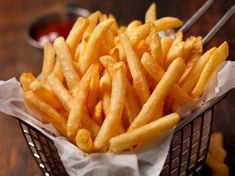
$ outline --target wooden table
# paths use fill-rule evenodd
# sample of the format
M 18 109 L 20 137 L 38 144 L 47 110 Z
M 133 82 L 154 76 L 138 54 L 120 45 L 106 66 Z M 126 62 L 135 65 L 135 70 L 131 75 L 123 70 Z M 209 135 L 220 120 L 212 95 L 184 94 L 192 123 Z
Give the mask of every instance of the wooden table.
M 41 51 L 30 46 L 25 39 L 27 27 L 34 19 L 42 15 L 55 11 L 61 10 L 66 3 L 73 3 L 92 11 L 99 9 L 104 12 L 109 13 L 113 13 L 121 24 L 125 24 L 133 19 L 143 19 L 145 11 L 152 1 L 134 0 L 105 0 L 101 1 L 97 0 L 93 0 L 65 1 L 58 1 L 54 0 L 46 1 L 36 0 L 32 1 L 20 0 L 0 0 L 0 80 L 6 80 L 15 76 L 17 79 L 21 73 L 25 71 L 31 71 L 36 75 L 40 72 L 42 55 Z M 35 175 L 41 175 L 40 171 L 29 151 L 19 128 L 15 120 L 1 113 L 0 114 L 0 139 L 1 143 L 0 148 L 0 175 L 8 176 Z M 220 104 L 215 123 L 215 129 L 224 131 L 225 137 L 225 147 L 228 152 L 227 162 L 230 166 L 233 176 L 235 173 L 235 169 L 231 167 L 235 165 L 235 129 L 234 131 L 235 122 L 233 115 L 235 111 L 234 101 L 235 93 L 231 92 L 227 98 Z M 158 0 L 158 16 L 175 16 L 180 18 L 185 21 L 203 4 L 204 0 Z M 209 30 L 233 3 L 233 0 L 217 0 L 216 3 L 204 17 L 189 32 L 189 34 L 200 35 L 204 36 Z M 234 36 L 235 21 L 233 17 L 219 33 L 209 46 L 219 44 L 226 39 L 230 45 L 230 59 L 235 59 L 235 34 Z

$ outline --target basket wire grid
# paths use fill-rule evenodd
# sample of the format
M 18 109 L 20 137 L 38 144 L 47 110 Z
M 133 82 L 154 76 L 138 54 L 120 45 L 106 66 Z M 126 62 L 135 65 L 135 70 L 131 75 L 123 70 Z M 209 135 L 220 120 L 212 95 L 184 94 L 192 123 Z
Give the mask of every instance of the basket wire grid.
M 214 116 L 214 112 L 216 104 L 224 98 L 224 95 L 210 102 L 205 104 L 192 114 L 188 117 L 180 122 L 177 126 L 173 136 L 168 155 L 166 161 L 162 170 L 161 175 L 178 175 L 182 176 L 187 175 L 194 175 L 199 172 L 203 165 L 205 160 L 208 148 L 213 121 Z M 43 174 L 43 175 L 48 176 L 66 176 L 68 175 L 61 161 L 56 148 L 54 144 L 53 140 L 55 136 L 47 132 L 43 129 L 32 124 L 18 119 L 19 124 L 21 128 L 22 132 L 34 158 Z
M 205 161 L 208 149 L 213 122 L 216 104 L 220 102 L 227 94 L 212 100 L 203 105 L 197 110 L 179 123 L 176 128 L 171 142 L 169 151 L 163 168 L 160 175 L 178 176 L 195 175 L 199 173 Z M 16 118 L 18 121 L 26 141 L 30 150 L 44 176 L 66 176 L 68 175 L 61 161 L 53 141 L 54 136 L 45 130 L 33 124 L 33 123 Z M 215 35 L 224 24 L 232 17 L 235 12 L 235 4 L 225 14 L 203 39 L 203 45 L 206 45 Z M 214 0 L 207 0 L 205 4 L 191 17 L 179 31 L 186 32 L 209 8 L 214 2 Z

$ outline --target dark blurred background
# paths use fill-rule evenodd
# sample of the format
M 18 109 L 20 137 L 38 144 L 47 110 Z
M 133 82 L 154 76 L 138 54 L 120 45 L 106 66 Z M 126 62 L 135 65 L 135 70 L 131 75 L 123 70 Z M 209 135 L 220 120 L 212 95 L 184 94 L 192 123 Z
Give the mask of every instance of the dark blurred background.
M 12 77 L 18 78 L 22 72 L 33 72 L 36 76 L 40 71 L 42 60 L 42 53 L 39 49 L 35 49 L 26 42 L 25 38 L 28 25 L 37 18 L 49 13 L 62 10 L 66 4 L 73 4 L 91 11 L 100 10 L 105 13 L 112 13 L 117 19 L 120 24 L 126 24 L 134 19 L 139 19 L 143 20 L 145 12 L 149 5 L 155 1 L 147 0 L 87 0 L 71 0 L 67 1 L 47 0 L 0 0 L 0 80 L 6 80 Z M 14 119 L 8 117 L 0 112 L 0 168 L 0 176 L 13 176 L 41 175 L 40 171 L 27 147 L 18 125 Z M 235 92 L 231 91 L 227 97 L 219 104 L 216 115 L 214 127 L 214 131 L 223 131 L 225 143 L 225 147 L 228 153 L 226 162 L 230 167 L 231 171 L 231 175 L 235 175 L 235 129 L 234 131 L 235 121 L 233 115 L 235 112 Z M 156 2 L 158 6 L 158 17 L 169 16 L 175 16 L 181 19 L 185 22 L 206 0 L 158 0 Z M 215 0 L 213 7 L 191 28 L 187 35 L 200 35 L 204 36 L 230 7 L 234 4 L 234 0 Z M 235 27 L 235 16 L 223 28 L 210 43 L 208 47 L 218 45 L 226 39 L 230 46 L 230 60 L 235 60 L 235 37 L 234 33 Z

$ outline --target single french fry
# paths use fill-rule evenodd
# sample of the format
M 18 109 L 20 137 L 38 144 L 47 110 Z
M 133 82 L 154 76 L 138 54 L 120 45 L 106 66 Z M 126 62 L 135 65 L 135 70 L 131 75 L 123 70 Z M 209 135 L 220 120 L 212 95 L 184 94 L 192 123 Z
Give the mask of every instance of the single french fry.
M 143 58 L 142 56 L 141 62 L 143 65 L 146 71 L 158 82 L 161 80 L 165 73 L 165 72 L 161 67 L 156 61 L 157 60 L 153 60 L 150 54 L 146 53 L 144 53 Z M 176 99 L 180 104 L 184 104 L 189 103 L 193 101 L 193 99 L 181 89 L 179 85 L 176 84 L 175 83 L 170 91 L 170 95 Z
M 157 7 L 155 3 L 154 4 L 153 2 L 147 10 L 145 14 L 145 23 L 150 22 L 148 21 L 153 22 L 156 20 L 157 16 Z
M 146 141 L 154 138 L 158 136 L 162 133 L 170 129 L 176 125 L 180 120 L 180 116 L 176 113 L 174 113 L 163 117 L 148 124 L 138 128 L 131 131 L 129 131 L 118 136 L 111 138 L 109 144 L 110 144 L 109 151 L 111 152 L 118 153 L 124 151 L 133 147 Z
M 228 56 L 229 49 L 228 46 L 227 42 L 225 42 L 221 44 L 211 56 L 209 60 L 202 71 L 202 72 L 198 81 L 195 87 L 192 92 L 192 96 L 195 97 L 200 97 L 205 89 L 207 85 L 208 81 L 214 72 L 218 67 Z
M 152 29 L 148 38 L 147 39 L 150 49 L 150 52 L 153 58 L 154 59 L 158 62 L 161 67 L 164 67 L 164 61 L 163 56 L 161 43 L 160 38 L 156 29 L 157 28 L 152 28 Z
M 89 23 L 90 22 L 86 19 L 82 17 L 79 17 L 76 21 L 71 30 L 70 31 L 70 32 L 67 38 L 66 39 L 66 43 L 68 46 L 72 56 L 73 58 L 75 53 L 76 48 L 80 42 L 87 27 Z
M 185 79 L 191 71 L 195 66 L 199 60 L 201 56 L 199 55 L 192 55 L 192 56 L 188 62 L 186 63 L 186 67 L 184 72 L 181 77 L 178 81 L 178 84 L 181 85 L 182 85 L 182 81 L 183 83 Z
M 73 61 L 68 47 L 65 41 L 62 37 L 60 37 L 56 39 L 54 43 L 54 48 L 57 55 L 57 58 L 59 61 L 68 86 L 71 91 L 74 89 L 79 82 L 80 81 L 80 77 L 75 68 L 73 64 Z
M 92 112 L 93 112 L 98 101 L 99 87 L 99 71 L 97 67 L 94 72 L 91 79 L 89 91 L 88 98 L 88 102 L 87 107 L 89 112 L 92 114 Z
M 116 48 L 111 49 L 108 54 L 112 57 L 113 57 L 115 61 L 118 61 L 120 57 L 119 49 L 115 47 Z
M 117 62 L 113 57 L 109 55 L 107 55 L 100 57 L 99 60 L 105 68 L 110 76 L 111 76 L 112 72 L 112 69 L 113 67 Z
M 152 24 L 151 23 L 148 23 L 144 24 L 140 26 L 135 30 L 134 31 L 130 36 L 130 39 L 129 39 L 131 43 L 133 48 L 135 48 L 140 41 L 144 39 L 146 39 L 150 32 L 152 27 Z
M 75 55 L 75 59 L 73 59 L 77 62 L 79 62 L 79 58 L 81 58 L 83 56 L 86 49 L 87 41 L 86 42 L 85 38 L 83 38 L 80 44 L 80 50 L 79 54 Z
M 141 40 L 136 47 L 135 50 L 139 58 L 141 58 L 144 52 L 150 51 L 149 50 L 149 44 L 145 41 L 147 40 Z
M 179 28 L 178 27 L 182 26 L 183 22 L 177 18 L 173 17 L 164 17 L 157 19 L 154 23 L 156 27 L 158 32 L 161 31 L 169 29 Z
M 103 107 L 102 100 L 100 100 L 96 105 L 94 109 L 93 114 L 92 116 L 94 120 L 98 125 L 102 125 L 104 119 L 103 116 L 102 111 L 103 113 Z
M 73 99 L 71 108 L 68 119 L 67 128 L 67 136 L 71 139 L 73 139 L 74 138 L 76 134 L 78 129 L 82 126 L 82 120 L 83 116 L 86 116 L 83 114 L 88 114 L 85 109 L 88 96 L 91 79 L 96 69 L 98 69 L 97 65 L 91 65 L 87 71 L 82 78 L 78 85 L 74 88 L 73 95 Z
M 107 116 L 109 109 L 110 100 L 111 94 L 111 78 L 110 76 L 107 72 L 101 77 L 100 82 L 100 92 L 102 97 L 103 107 L 103 111 L 105 115 L 106 116 Z
M 187 93 L 190 93 L 192 91 L 196 84 L 204 67 L 208 61 L 211 55 L 215 52 L 216 48 L 214 47 L 213 47 L 202 55 L 196 64 L 188 74 L 185 78 L 181 84 L 182 89 Z
M 42 82 L 46 82 L 49 75 L 53 70 L 55 62 L 55 52 L 53 47 L 51 43 L 46 43 L 44 46 L 44 51 L 43 62 L 41 74 L 40 76 L 41 76 L 40 78 Z
M 165 60 L 165 68 L 169 68 L 168 67 L 172 62 L 172 61 L 178 57 L 182 57 L 184 47 L 185 43 L 184 41 L 179 41 L 179 42 L 174 44 L 173 46 L 173 43 L 169 51 Z
M 24 92 L 27 92 L 31 90 L 30 87 L 30 85 L 33 81 L 37 80 L 36 79 L 32 73 L 22 73 L 20 77 L 20 82 L 22 86 Z
M 135 119 L 130 126 L 128 130 L 130 131 L 142 126 L 149 122 L 154 118 L 155 112 L 155 107 L 164 101 L 173 86 L 179 78 L 183 72 L 185 67 L 185 64 L 182 58 L 178 58 L 173 61 L 162 78 L 159 82 L 149 98 L 144 105 Z
M 84 31 L 83 39 L 87 40 L 90 36 L 92 32 L 97 25 L 99 21 L 100 16 L 102 15 L 100 11 L 96 11 L 90 15 L 87 19 L 89 20 L 89 23 L 88 28 L 87 26 L 85 33 Z
M 144 72 L 144 70 L 140 61 L 140 60 L 132 47 L 130 41 L 126 35 L 124 34 L 120 34 L 120 41 L 123 48 L 125 52 L 127 60 L 128 66 L 130 70 L 133 80 L 133 86 L 135 89 L 139 99 L 142 105 L 146 102 L 150 95 L 150 93 L 147 82 Z
M 170 38 L 168 37 L 165 37 L 161 38 L 162 53 L 162 55 L 164 63 L 165 63 L 165 60 L 168 52 L 173 42 L 174 41 Z
M 100 130 L 100 126 L 87 114 L 89 113 L 84 113 L 84 116 L 82 118 L 82 127 L 86 129 L 90 132 L 93 139 L 95 139 L 98 134 L 99 130 Z
M 214 176 L 229 176 L 229 170 L 228 166 L 223 163 L 219 163 L 209 151 L 207 154 L 206 163 L 212 170 Z
M 106 35 L 104 36 L 103 47 L 105 46 L 106 47 L 105 52 L 106 50 L 105 54 L 109 52 L 115 45 L 114 40 L 114 35 L 113 35 L 110 27 L 107 31 Z
M 90 37 L 87 43 L 86 49 L 84 53 L 83 57 L 79 58 L 79 63 L 81 75 L 83 75 L 89 67 L 97 58 L 99 46 L 104 38 L 104 35 L 105 37 L 107 31 L 114 21 L 112 20 L 114 19 L 108 19 L 98 24 L 92 32 Z
M 80 53 L 81 51 L 82 43 L 81 45 L 82 42 L 78 44 L 75 50 L 75 54 L 73 60 L 74 58 L 74 62 L 78 62 Z
M 48 83 L 55 94 L 60 101 L 64 108 L 68 111 L 70 111 L 71 104 L 72 100 L 72 96 L 69 91 L 65 88 L 58 78 L 55 73 L 51 73 L 48 78 L 48 80 L 47 78 Z
M 93 147 L 93 143 L 91 137 L 91 135 L 89 131 L 85 129 L 79 129 L 76 135 L 75 140 L 77 146 L 84 151 L 88 153 L 90 153 L 91 152 Z
M 210 142 L 209 148 L 209 152 L 214 156 L 215 160 L 219 163 L 224 163 L 225 159 L 227 155 L 226 151 L 222 148 L 219 146 L 215 145 L 211 143 Z
M 33 93 L 39 98 L 51 106 L 56 110 L 58 111 L 62 109 L 63 109 L 63 105 L 60 102 L 56 96 L 53 91 L 43 84 L 43 83 L 36 80 L 34 81 L 30 84 L 30 88 Z
M 126 33 L 129 38 L 135 30 L 140 26 L 142 25 L 142 22 L 138 20 L 134 20 L 130 23 L 129 24 L 126 29 L 125 33 Z
M 44 118 L 56 128 L 61 135 L 66 136 L 66 126 L 67 122 L 65 118 L 64 118 L 54 109 L 49 105 L 35 96 L 33 92 L 32 91 L 28 91 L 25 95 L 25 99 L 31 103 L 34 107 L 38 109 L 38 111 L 34 113 L 38 113 L 39 110 L 41 113 L 39 115 Z
M 108 17 L 109 19 L 113 19 L 114 22 L 113 23 L 110 28 L 112 32 L 113 35 L 116 36 L 118 31 L 119 26 L 115 17 L 111 14 L 109 14 Z
M 186 63 L 189 59 L 190 57 L 190 56 L 193 52 L 194 46 L 195 40 L 196 42 L 196 37 L 190 36 L 192 37 L 187 38 L 185 42 L 185 44 L 183 50 L 182 56 Z
M 115 135 L 115 131 L 114 129 L 116 125 L 121 123 L 121 120 L 123 112 L 125 101 L 125 97 L 126 91 L 124 79 L 126 75 L 125 71 L 126 70 L 122 68 L 126 66 L 122 63 L 118 63 L 114 66 L 113 70 L 112 79 L 112 90 L 110 102 L 110 106 L 107 117 L 105 118 L 100 130 L 96 138 L 94 143 L 95 149 L 99 151 L 103 151 L 107 150 L 108 146 L 108 143 L 109 139 Z
M 61 68 L 61 66 L 57 58 L 55 64 L 53 71 L 53 72 L 61 82 L 64 80 L 64 76 L 63 72 Z

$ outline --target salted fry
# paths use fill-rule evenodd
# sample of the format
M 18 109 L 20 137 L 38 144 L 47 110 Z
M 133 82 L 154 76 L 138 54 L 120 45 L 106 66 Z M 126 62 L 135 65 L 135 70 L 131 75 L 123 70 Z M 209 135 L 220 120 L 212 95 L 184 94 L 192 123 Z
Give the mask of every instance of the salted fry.
M 42 82 L 46 82 L 49 75 L 53 70 L 55 62 L 55 52 L 53 47 L 51 43 L 46 43 L 44 46 L 44 51 L 43 62 L 41 74 L 41 80 Z
M 80 79 L 80 77 L 75 68 L 73 64 L 72 56 L 71 55 L 68 47 L 65 41 L 62 37 L 60 37 L 56 39 L 54 43 L 54 48 L 57 55 L 57 58 L 59 61 L 63 71 L 63 73 L 67 82 L 67 84 L 70 90 L 71 90 L 79 83 Z
M 81 75 L 83 75 L 89 67 L 97 58 L 99 46 L 101 43 L 108 29 L 112 24 L 114 22 L 113 19 L 108 19 L 98 24 L 92 32 L 90 37 L 87 43 L 86 49 L 84 53 L 83 57 L 79 58 L 79 63 Z
M 152 3 L 148 9 L 147 10 L 145 16 L 145 21 L 146 23 L 150 21 L 150 22 L 154 22 L 156 20 L 157 16 L 157 8 L 155 3 Z
M 84 151 L 88 153 L 90 153 L 91 152 L 93 147 L 93 143 L 91 137 L 91 135 L 89 131 L 85 129 L 79 129 L 76 135 L 75 140 L 77 146 Z
M 212 75 L 213 73 L 218 67 L 228 56 L 229 49 L 228 46 L 227 42 L 225 42 L 221 44 L 211 56 L 209 60 L 202 71 L 202 72 L 198 81 L 195 87 L 192 92 L 192 96 L 195 97 L 200 97 L 205 89 L 207 85 L 209 79 Z
M 135 119 L 130 126 L 128 130 L 130 131 L 142 126 L 146 124 L 152 120 L 154 118 L 155 114 L 155 107 L 164 101 L 167 96 L 169 93 L 172 87 L 180 77 L 184 70 L 185 66 L 184 62 L 182 58 L 177 58 L 177 59 L 173 61 L 160 81 L 147 101 L 143 106 L 137 117 Z
M 109 139 L 115 135 L 115 131 L 114 129 L 116 125 L 116 124 L 120 124 L 123 112 L 125 101 L 125 97 L 126 91 L 124 79 L 125 75 L 123 67 L 123 63 L 119 64 L 118 62 L 114 67 L 112 77 L 112 90 L 110 102 L 110 106 L 107 117 L 105 118 L 100 130 L 96 138 L 94 143 L 95 149 L 99 151 L 103 151 L 107 150 L 108 146 Z
M 89 23 L 90 22 L 86 19 L 82 17 L 79 17 L 76 21 L 75 23 L 70 31 L 70 32 L 66 40 L 66 44 L 67 44 L 70 50 L 72 56 L 74 56 L 76 48 L 80 42 L 83 36 L 83 34 L 85 31 Z
M 66 123 L 67 125 L 66 119 L 65 119 L 55 110 L 49 105 L 41 100 L 35 96 L 33 92 L 29 91 L 25 94 L 25 99 L 31 103 L 38 111 L 34 113 L 42 112 L 41 113 L 37 115 L 39 115 L 45 119 L 53 125 L 58 131 L 61 135 L 66 136 Z
M 173 40 L 171 38 L 167 37 L 162 37 L 164 38 L 161 38 L 162 54 L 162 55 L 164 63 L 165 63 L 165 59 L 170 48 L 172 44 Z
M 165 68 L 169 68 L 168 67 L 172 62 L 172 61 L 178 57 L 182 57 L 183 53 L 183 51 L 185 43 L 184 41 L 179 41 L 179 42 L 173 45 L 172 46 L 169 51 L 166 58 L 165 63 Z
M 171 17 L 163 17 L 158 19 L 154 22 L 154 23 L 157 29 L 157 31 L 162 31 L 164 30 L 177 28 L 181 26 L 182 26 L 183 22 L 177 18 Z
M 142 25 L 142 22 L 138 20 L 135 20 L 133 21 L 128 25 L 126 30 L 125 33 L 126 33 L 128 37 L 132 35 L 132 33 L 136 30 L 134 29 L 138 29 L 136 28 Z
M 20 82 L 22 86 L 24 92 L 27 92 L 31 90 L 30 88 L 30 84 L 36 79 L 32 73 L 22 73 L 20 77 Z
M 42 83 L 36 80 L 30 84 L 30 88 L 33 93 L 42 100 L 51 106 L 56 110 L 58 111 L 64 108 L 63 107 L 63 106 L 58 99 L 52 90 L 50 89 Z
M 183 52 L 182 56 L 185 61 L 186 63 L 190 57 L 190 56 L 193 52 L 194 46 L 196 39 L 196 37 L 192 37 L 192 36 L 188 38 L 187 38 L 185 42 L 184 49 L 183 47 Z
M 98 69 L 96 65 L 91 65 L 87 71 L 84 75 L 79 83 L 73 92 L 73 97 L 72 104 L 68 119 L 67 128 L 67 134 L 70 139 L 72 139 L 74 138 L 76 134 L 78 129 L 82 126 L 82 117 L 83 117 L 88 113 L 85 109 L 85 106 L 87 101 L 89 90 L 89 88 L 92 76 L 94 73 L 96 69 Z
M 92 112 L 93 112 L 98 101 L 99 89 L 100 88 L 99 83 L 99 71 L 97 67 L 94 72 L 91 79 L 89 92 L 88 97 L 88 102 L 87 107 L 89 112 L 92 114 Z
M 94 140 L 96 136 L 97 136 L 100 129 L 100 126 L 91 118 L 90 117 L 88 114 L 89 113 L 84 113 L 84 116 L 82 118 L 82 127 L 83 127 L 88 130 L 91 134 L 91 135 Z
M 127 60 L 128 65 L 133 79 L 133 86 L 135 89 L 139 99 L 142 105 L 146 102 L 150 95 L 150 92 L 148 86 L 147 81 L 145 77 L 144 70 L 140 61 L 132 47 L 130 41 L 126 35 L 124 34 L 120 34 L 120 41 L 123 48 L 125 52 Z
M 61 82 L 64 80 L 64 76 L 63 72 L 61 68 L 61 66 L 57 58 L 56 61 L 53 71 L 53 72 Z
M 196 64 L 188 74 L 181 84 L 182 89 L 187 93 L 190 93 L 192 91 L 196 84 L 204 67 L 208 61 L 211 55 L 215 52 L 216 48 L 214 47 L 213 47 L 202 55 Z
M 132 34 L 131 36 L 130 34 L 130 41 L 132 45 L 132 46 L 134 49 L 141 40 L 146 39 L 150 32 L 152 27 L 151 23 L 147 23 L 145 24 L 144 24 L 138 27 Z
M 93 115 L 92 116 L 94 120 L 98 125 L 102 125 L 104 119 L 103 118 L 102 112 L 103 108 L 102 100 L 100 100 L 96 105 L 94 111 L 93 110 Z
M 83 38 L 80 44 L 80 50 L 79 55 L 75 56 L 75 59 L 73 59 L 77 62 L 79 62 L 79 58 L 81 58 L 83 56 L 86 49 L 87 42 L 85 38 Z
M 55 94 L 60 101 L 64 108 L 68 111 L 70 110 L 70 108 L 72 100 L 72 96 L 68 90 L 66 89 L 65 88 L 58 78 L 55 74 L 56 73 L 51 73 L 48 78 L 48 83 Z
M 115 59 L 111 56 L 107 55 L 100 57 L 99 60 L 105 68 L 110 76 L 111 76 L 112 72 L 112 70 L 113 66 L 117 63 Z
M 158 62 L 161 67 L 164 67 L 164 61 L 163 56 L 161 43 L 160 38 L 156 29 L 157 28 L 152 28 L 152 29 L 149 36 L 147 40 L 150 48 L 150 52 L 153 58 L 154 59 Z
M 111 152 L 118 153 L 124 151 L 128 149 L 144 142 L 148 140 L 152 139 L 156 137 L 162 133 L 170 129 L 176 125 L 180 120 L 180 116 L 176 113 L 174 113 L 163 117 L 148 124 L 128 132 L 115 137 L 111 138 L 109 143 L 110 145 L 109 149 Z
M 89 23 L 88 27 L 87 27 L 85 32 L 83 36 L 83 37 L 86 41 L 90 36 L 92 32 L 97 25 L 99 21 L 100 16 L 102 15 L 100 11 L 95 11 L 95 12 L 91 14 L 88 18 Z

